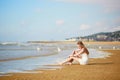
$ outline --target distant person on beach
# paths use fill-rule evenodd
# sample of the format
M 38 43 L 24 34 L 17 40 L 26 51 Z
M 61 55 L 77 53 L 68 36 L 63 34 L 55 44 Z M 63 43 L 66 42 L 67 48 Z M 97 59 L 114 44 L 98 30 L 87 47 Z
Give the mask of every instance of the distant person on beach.
M 64 62 L 60 63 L 61 65 L 66 64 L 67 64 L 71 65 L 74 60 L 80 63 L 80 65 L 86 65 L 88 62 L 88 58 L 89 52 L 87 48 L 85 46 L 82 41 L 78 41 L 77 43 L 78 49 L 73 51 L 73 52 Z

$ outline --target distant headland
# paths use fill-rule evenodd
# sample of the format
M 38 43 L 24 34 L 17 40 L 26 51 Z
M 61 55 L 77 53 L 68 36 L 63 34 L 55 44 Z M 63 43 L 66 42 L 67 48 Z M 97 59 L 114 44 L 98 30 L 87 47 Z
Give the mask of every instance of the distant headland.
M 67 41 L 79 41 L 77 40 L 86 41 L 120 41 L 120 29 L 119 31 L 111 32 L 102 32 L 90 35 L 86 36 L 81 36 L 83 37 L 80 36 L 76 37 L 66 38 Z

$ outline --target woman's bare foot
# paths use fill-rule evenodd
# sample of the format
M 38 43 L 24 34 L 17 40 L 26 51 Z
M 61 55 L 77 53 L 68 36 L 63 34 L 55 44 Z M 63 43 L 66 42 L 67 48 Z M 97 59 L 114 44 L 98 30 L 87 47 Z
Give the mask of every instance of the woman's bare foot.
M 57 64 L 61 65 L 65 65 L 64 64 L 63 62 L 61 62 Z
M 59 65 L 72 65 L 72 63 L 70 62 L 66 63 L 59 63 Z
M 72 64 L 71 62 L 69 62 L 65 64 L 69 65 L 73 65 Z

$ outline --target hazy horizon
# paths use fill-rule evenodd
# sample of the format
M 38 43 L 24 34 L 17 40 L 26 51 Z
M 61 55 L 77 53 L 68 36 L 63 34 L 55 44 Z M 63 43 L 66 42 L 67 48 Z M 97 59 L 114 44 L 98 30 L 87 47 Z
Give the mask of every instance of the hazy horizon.
M 100 32 L 108 32 L 120 30 L 120 1 L 118 0 L 0 0 L 0 41 L 45 41 L 43 40 L 50 41 L 55 41 L 64 40 L 67 38 L 79 36 L 84 36 Z

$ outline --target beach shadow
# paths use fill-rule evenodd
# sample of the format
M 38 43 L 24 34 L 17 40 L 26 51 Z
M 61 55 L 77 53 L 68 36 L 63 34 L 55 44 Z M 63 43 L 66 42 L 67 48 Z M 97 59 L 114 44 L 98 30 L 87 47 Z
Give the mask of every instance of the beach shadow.
M 90 63 L 87 65 L 106 65 L 115 64 L 112 62 L 106 62 L 102 63 Z

